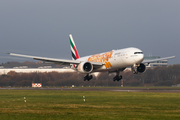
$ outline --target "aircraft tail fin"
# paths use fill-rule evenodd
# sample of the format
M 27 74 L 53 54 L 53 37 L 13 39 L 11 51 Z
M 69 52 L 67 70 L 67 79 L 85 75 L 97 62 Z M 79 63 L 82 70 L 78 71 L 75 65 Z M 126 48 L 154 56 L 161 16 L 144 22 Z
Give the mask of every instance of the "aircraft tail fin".
M 79 56 L 75 43 L 71 34 L 69 35 L 70 45 L 72 57 L 73 60 L 75 60 L 79 58 Z

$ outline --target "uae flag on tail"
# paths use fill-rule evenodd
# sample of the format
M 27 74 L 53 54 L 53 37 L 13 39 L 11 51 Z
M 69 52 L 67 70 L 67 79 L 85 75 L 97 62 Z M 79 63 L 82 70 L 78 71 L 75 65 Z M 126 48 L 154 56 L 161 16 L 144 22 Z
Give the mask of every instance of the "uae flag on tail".
M 70 45 L 72 55 L 72 59 L 75 60 L 79 58 L 79 55 L 75 44 L 73 38 L 71 34 L 69 35 Z

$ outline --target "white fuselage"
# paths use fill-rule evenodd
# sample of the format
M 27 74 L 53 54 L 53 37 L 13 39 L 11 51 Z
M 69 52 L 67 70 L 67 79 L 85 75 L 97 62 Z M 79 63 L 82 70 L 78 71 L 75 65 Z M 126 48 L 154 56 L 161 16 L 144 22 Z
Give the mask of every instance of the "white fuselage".
M 142 51 L 140 49 L 131 47 L 129 48 L 121 49 L 117 50 L 113 50 L 109 52 L 102 53 L 88 56 L 77 59 L 80 61 L 86 61 L 95 62 L 104 63 L 104 65 L 103 66 L 99 68 L 94 70 L 93 72 L 103 71 L 105 70 L 109 71 L 111 70 L 124 68 L 132 66 L 135 64 L 139 64 L 143 61 L 144 57 L 144 55 Z

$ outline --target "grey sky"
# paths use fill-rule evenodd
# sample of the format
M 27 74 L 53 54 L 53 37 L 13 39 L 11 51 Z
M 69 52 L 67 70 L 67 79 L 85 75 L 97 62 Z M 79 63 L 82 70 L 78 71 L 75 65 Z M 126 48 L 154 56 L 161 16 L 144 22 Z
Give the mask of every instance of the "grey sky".
M 180 0 L 50 0 L 0 0 L 0 6 L 0 63 L 11 61 L 18 61 L 22 62 L 28 60 L 27 58 L 18 58 L 9 56 L 3 53 L 11 52 L 32 55 L 57 58 L 71 59 L 69 40 L 67 35 L 72 34 L 79 52 L 80 56 L 83 56 L 108 51 L 114 49 L 118 49 L 128 47 L 136 47 L 141 49 L 146 55 L 157 55 L 163 57 L 174 55 L 177 57 L 168 61 L 171 64 L 179 64 L 180 62 L 179 48 L 180 44 Z

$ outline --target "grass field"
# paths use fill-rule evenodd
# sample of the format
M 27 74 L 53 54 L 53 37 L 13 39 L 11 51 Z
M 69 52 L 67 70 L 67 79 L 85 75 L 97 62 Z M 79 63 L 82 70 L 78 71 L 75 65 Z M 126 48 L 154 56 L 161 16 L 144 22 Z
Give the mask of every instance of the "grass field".
M 100 119 L 104 120 L 115 119 L 113 120 L 122 119 L 150 119 L 154 120 L 155 119 L 162 120 L 166 119 L 169 120 L 180 119 L 180 93 L 168 93 L 132 92 L 94 91 L 72 91 L 50 90 L 0 90 L 0 120 L 44 120 L 65 119 L 72 120 L 77 119 L 75 120 L 84 119 L 89 120 Z M 83 100 L 83 96 L 85 96 L 85 103 Z M 24 101 L 24 97 L 26 97 L 26 104 Z

